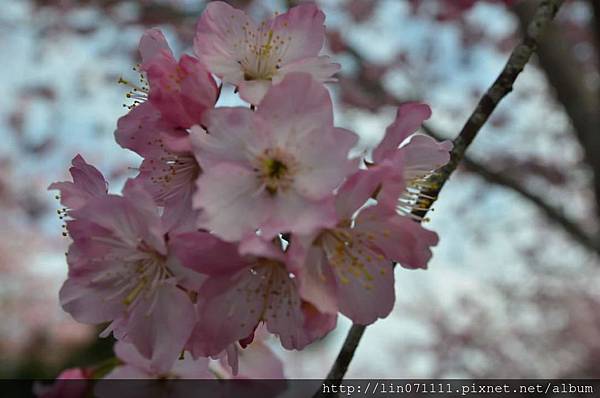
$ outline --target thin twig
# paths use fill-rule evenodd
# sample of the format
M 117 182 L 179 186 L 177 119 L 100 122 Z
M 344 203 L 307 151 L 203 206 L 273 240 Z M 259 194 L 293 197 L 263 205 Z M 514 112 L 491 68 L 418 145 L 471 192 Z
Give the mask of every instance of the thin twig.
M 586 232 L 576 223 L 564 215 L 562 211 L 546 202 L 543 198 L 532 192 L 516 181 L 498 172 L 494 171 L 466 155 L 462 158 L 462 165 L 488 182 L 513 191 L 542 211 L 549 220 L 557 224 L 577 242 L 586 248 L 600 255 L 600 246 L 592 236 Z M 426 125 L 422 127 L 427 134 L 439 140 L 444 139 Z
M 463 159 L 466 150 L 499 103 L 512 89 L 514 82 L 529 60 L 536 48 L 538 39 L 544 28 L 552 21 L 564 0 L 543 0 L 540 4 L 528 27 L 522 42 L 514 48 L 504 68 L 496 80 L 483 96 L 454 142 L 450 163 L 433 174 L 431 182 L 435 187 L 423 193 L 433 197 L 437 196 L 445 183 Z M 338 381 L 342 380 L 353 357 L 356 349 L 365 330 L 365 326 L 353 325 L 325 382 L 331 380 Z M 433 201 L 426 203 L 427 209 L 417 215 L 425 216 Z M 320 392 L 316 393 L 315 397 L 319 396 Z
M 365 330 L 367 326 L 363 325 L 353 324 L 350 329 L 339 353 L 327 377 L 322 383 L 322 384 L 327 386 L 337 384 L 342 381 L 345 374 L 352 359 Z M 320 389 L 313 397 L 314 398 L 322 396 Z
M 499 76 L 482 97 L 477 106 L 458 135 L 453 141 L 454 146 L 451 152 L 451 158 L 448 163 L 433 174 L 428 181 L 432 187 L 423 191 L 426 196 L 436 198 L 441 190 L 464 156 L 466 150 L 502 99 L 511 92 L 515 81 L 537 48 L 537 41 L 546 26 L 554 17 L 564 0 L 543 0 L 538 7 L 524 35 L 523 39 L 513 50 L 505 66 Z M 422 206 L 426 209 L 415 211 L 415 215 L 424 217 L 435 200 L 423 200 Z

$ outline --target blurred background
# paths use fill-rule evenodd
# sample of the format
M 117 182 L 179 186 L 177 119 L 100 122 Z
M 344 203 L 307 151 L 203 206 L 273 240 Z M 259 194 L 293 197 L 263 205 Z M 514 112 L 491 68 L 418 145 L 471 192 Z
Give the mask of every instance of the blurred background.
M 468 151 L 469 157 L 443 190 L 427 225 L 441 236 L 428 271 L 396 269 L 397 302 L 392 315 L 368 328 L 347 376 L 366 378 L 533 378 L 600 377 L 600 240 L 597 228 L 600 217 L 600 2 L 593 0 L 569 0 L 541 42 L 539 51 Z M 0 0 L 0 237 L 0 378 L 52 378 L 66 366 L 93 364 L 112 355 L 110 339 L 97 339 L 97 330 L 74 322 L 58 305 L 58 291 L 67 273 L 64 254 L 69 242 L 63 237 L 55 193 L 45 190 L 52 181 L 67 179 L 69 160 L 78 152 L 107 176 L 113 192 L 119 192 L 125 179 L 135 175 L 139 157 L 115 144 L 113 134 L 118 117 L 125 113 L 126 88 L 117 84 L 118 76 L 135 77 L 132 67 L 138 62 L 137 43 L 145 28 L 162 27 L 176 54 L 190 51 L 195 24 L 206 3 L 200 0 Z M 318 0 L 327 16 L 328 40 L 326 51 L 342 64 L 338 85 L 331 85 L 337 110 L 336 122 L 361 134 L 360 150 L 375 145 L 395 115 L 394 106 L 409 99 L 428 102 L 434 110 L 426 131 L 446 139 L 456 136 L 482 94 L 497 76 L 536 6 L 538 0 Z M 337 329 L 325 339 L 298 353 L 277 348 L 288 377 L 322 378 L 332 363 L 350 324 L 341 317 Z M 228 2 L 261 19 L 296 2 L 279 0 L 240 0 Z M 237 103 L 227 89 L 220 105 Z

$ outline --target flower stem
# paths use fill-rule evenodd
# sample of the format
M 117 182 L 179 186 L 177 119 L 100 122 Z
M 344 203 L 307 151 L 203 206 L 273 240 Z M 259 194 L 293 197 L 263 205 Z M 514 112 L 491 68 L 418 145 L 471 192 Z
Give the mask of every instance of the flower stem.
M 347 335 L 340 351 L 327 377 L 322 384 L 329 385 L 338 383 L 343 379 L 352 360 L 359 343 L 366 329 L 366 325 L 353 324 Z M 320 390 L 312 397 L 316 398 L 321 396 L 321 391 Z

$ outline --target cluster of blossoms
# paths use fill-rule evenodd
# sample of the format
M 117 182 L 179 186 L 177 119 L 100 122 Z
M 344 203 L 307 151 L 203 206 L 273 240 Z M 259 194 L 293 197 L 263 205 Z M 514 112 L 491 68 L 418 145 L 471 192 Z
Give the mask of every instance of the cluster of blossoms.
M 221 2 L 210 2 L 199 21 L 194 44 L 195 56 L 184 55 L 177 61 L 160 30 L 147 30 L 140 42 L 142 86 L 134 86 L 128 97 L 136 99 L 129 112 L 117 122 L 116 142 L 143 157 L 138 176 L 127 181 L 121 195 L 109 194 L 104 176 L 80 156 L 74 157 L 70 171 L 74 181 L 54 183 L 49 188 L 59 190 L 68 235 L 73 239 L 67 254 L 69 273 L 60 293 L 61 306 L 78 321 L 91 324 L 109 323 L 102 335 L 115 335 L 117 356 L 130 366 L 117 368 L 111 376 L 134 377 L 204 377 L 209 358 L 226 358 L 235 374 L 239 353 L 252 343 L 258 326 L 279 337 L 284 348 L 299 350 L 333 330 L 339 312 L 359 324 L 369 324 L 390 314 L 394 301 L 394 263 L 407 268 L 426 268 L 438 235 L 422 227 L 412 212 L 421 199 L 419 191 L 429 174 L 449 160 L 449 142 L 440 143 L 425 135 L 414 134 L 432 112 L 426 104 L 408 103 L 401 106 L 379 145 L 367 156 L 350 156 L 358 135 L 334 125 L 331 97 L 324 83 L 333 81 L 340 66 L 321 54 L 325 35 L 324 15 L 314 4 L 304 3 L 257 25 L 244 13 Z M 221 92 L 216 80 L 233 86 L 250 107 L 214 107 Z

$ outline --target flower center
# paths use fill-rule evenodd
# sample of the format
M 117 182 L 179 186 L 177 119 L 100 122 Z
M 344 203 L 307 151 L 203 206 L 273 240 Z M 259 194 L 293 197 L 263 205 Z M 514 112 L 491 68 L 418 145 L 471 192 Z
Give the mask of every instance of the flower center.
M 373 282 L 374 278 L 373 272 L 379 263 L 384 260 L 384 256 L 378 251 L 374 249 L 372 243 L 375 238 L 373 234 L 357 231 L 349 227 L 340 226 L 326 231 L 322 233 L 315 243 L 320 246 L 325 252 L 333 271 L 337 276 L 342 284 L 348 284 L 352 280 L 359 282 L 365 289 L 370 290 L 374 288 Z M 383 274 L 388 271 L 383 268 L 379 268 L 379 272 Z
M 292 185 L 297 168 L 297 163 L 294 157 L 278 148 L 272 149 L 271 148 L 264 151 L 256 160 L 255 171 L 258 178 L 268 192 L 273 195 L 280 191 L 285 191 Z
M 241 47 L 245 50 L 243 58 L 238 61 L 244 72 L 244 80 L 248 81 L 255 80 L 271 80 L 281 66 L 282 61 L 289 47 L 291 40 L 291 36 L 285 37 L 275 33 L 272 29 L 267 29 L 267 25 L 264 21 L 257 30 L 251 28 L 248 23 L 243 26 L 244 38 Z
M 142 240 L 134 251 L 124 256 L 122 250 L 105 256 L 104 260 L 112 260 L 113 256 L 122 262 L 122 267 L 102 273 L 92 280 L 94 283 L 111 281 L 115 290 L 104 300 L 111 300 L 121 297 L 122 303 L 128 307 L 132 307 L 142 299 L 150 301 L 147 313 L 151 314 L 157 299 L 157 289 L 163 281 L 173 276 L 166 263 L 166 258 Z M 123 242 L 115 242 L 114 238 L 96 237 L 99 241 L 123 247 Z
M 165 148 L 161 138 L 158 138 L 153 141 L 162 149 L 163 153 L 160 158 L 147 160 L 149 161 L 143 165 L 141 171 L 151 172 L 150 180 L 154 185 L 153 194 L 155 199 L 160 205 L 164 205 L 168 201 L 188 189 L 196 179 L 201 172 L 200 167 L 197 162 L 192 156 L 186 155 L 180 155 L 170 152 Z

